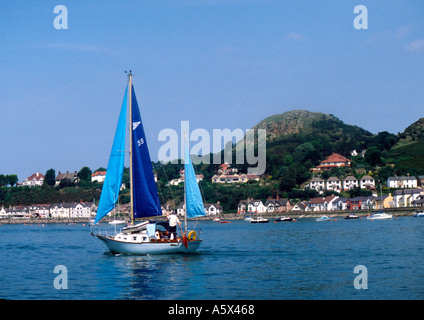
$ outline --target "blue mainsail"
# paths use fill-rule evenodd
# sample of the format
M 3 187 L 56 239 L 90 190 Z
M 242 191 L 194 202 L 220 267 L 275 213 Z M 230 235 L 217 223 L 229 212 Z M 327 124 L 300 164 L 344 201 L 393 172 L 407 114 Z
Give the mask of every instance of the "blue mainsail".
M 203 201 L 197 181 L 197 180 L 192 163 L 190 157 L 187 145 L 185 147 L 185 159 L 184 157 L 185 166 L 184 170 L 185 178 L 186 200 L 186 211 L 187 217 L 192 218 L 206 215 L 205 212 Z
M 99 204 L 95 221 L 96 224 L 98 222 L 113 209 L 117 200 L 121 186 L 125 159 L 125 146 L 127 102 L 127 96 L 128 86 L 124 96 L 117 127 L 108 164 L 107 173 L 102 190 Z
M 132 111 L 132 146 L 133 180 L 133 217 L 137 218 L 154 216 L 158 215 L 162 215 L 156 184 L 154 177 L 152 165 L 148 149 L 144 130 L 138 105 L 133 86 L 131 91 Z

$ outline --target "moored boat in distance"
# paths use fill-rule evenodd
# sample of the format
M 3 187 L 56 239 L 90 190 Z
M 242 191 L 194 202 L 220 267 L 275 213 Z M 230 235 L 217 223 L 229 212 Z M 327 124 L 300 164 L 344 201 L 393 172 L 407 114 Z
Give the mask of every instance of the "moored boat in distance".
M 414 216 L 415 217 L 424 217 L 424 210 L 417 210 Z
M 330 218 L 329 217 L 324 215 L 324 216 L 321 217 L 316 219 L 316 221 L 330 221 Z
M 293 218 L 284 216 L 281 217 L 275 220 L 277 222 L 286 222 L 293 221 Z
M 250 223 L 268 223 L 269 221 L 270 220 L 262 217 L 258 217 L 256 218 L 252 218 L 254 219 L 250 220 Z
M 359 219 L 359 216 L 355 214 L 349 214 L 345 216 L 345 219 Z
M 246 215 L 244 218 L 244 220 L 249 222 L 254 219 L 253 218 L 251 215 Z
M 392 219 L 392 215 L 390 214 L 385 213 L 383 212 L 379 212 L 381 213 L 376 213 L 371 215 L 366 218 L 369 220 L 387 220 Z

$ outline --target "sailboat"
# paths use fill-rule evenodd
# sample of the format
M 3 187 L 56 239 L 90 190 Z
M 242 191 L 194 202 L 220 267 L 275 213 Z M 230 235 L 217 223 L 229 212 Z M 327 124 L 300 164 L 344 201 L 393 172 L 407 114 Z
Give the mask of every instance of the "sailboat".
M 187 230 L 187 218 L 193 218 L 205 215 L 204 205 L 189 154 L 187 145 L 185 149 L 185 220 L 184 232 L 181 227 L 181 236 L 169 237 L 169 224 L 166 220 L 158 222 L 145 220 L 140 223 L 135 224 L 135 219 L 161 216 L 162 212 L 143 125 L 134 89 L 132 83 L 132 73 L 129 71 L 128 82 L 123 101 L 108 165 L 106 177 L 103 186 L 97 213 L 94 224 L 96 224 L 114 208 L 121 187 L 125 158 L 125 145 L 127 109 L 129 110 L 129 127 L 131 132 L 129 136 L 130 180 L 130 193 L 131 197 L 130 209 L 131 223 L 119 232 L 112 235 L 92 228 L 91 233 L 103 242 L 113 254 L 133 254 L 137 255 L 156 254 L 189 253 L 195 252 L 199 247 L 202 241 L 194 230 Z

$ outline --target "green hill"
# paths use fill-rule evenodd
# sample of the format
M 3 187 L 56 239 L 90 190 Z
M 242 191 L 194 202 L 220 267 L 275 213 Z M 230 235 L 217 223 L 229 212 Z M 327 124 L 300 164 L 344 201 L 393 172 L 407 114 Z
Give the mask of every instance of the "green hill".
M 345 156 L 349 156 L 353 150 L 363 150 L 372 140 L 373 134 L 368 131 L 356 126 L 346 124 L 335 116 L 316 112 L 311 112 L 304 110 L 294 110 L 267 118 L 257 124 L 254 129 L 267 129 L 267 172 L 276 175 L 277 171 L 283 166 L 287 166 L 294 163 L 310 168 L 318 163 L 333 152 L 341 154 Z
M 424 119 L 423 117 L 406 128 L 404 132 L 400 134 L 398 143 L 391 149 L 386 158 L 386 162 L 396 168 L 399 175 L 408 173 L 412 175 L 424 175 Z

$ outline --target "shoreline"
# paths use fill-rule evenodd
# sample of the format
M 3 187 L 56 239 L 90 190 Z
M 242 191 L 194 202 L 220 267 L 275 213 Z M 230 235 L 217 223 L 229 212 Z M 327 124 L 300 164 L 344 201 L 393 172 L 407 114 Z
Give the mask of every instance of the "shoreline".
M 341 217 L 345 217 L 346 215 L 354 213 L 360 217 L 365 217 L 371 214 L 382 211 L 380 210 L 358 210 L 354 211 L 328 211 L 306 212 L 304 211 L 295 213 L 291 212 L 263 213 L 255 213 L 250 215 L 256 218 L 260 216 L 269 219 L 276 219 L 282 216 L 286 216 L 298 219 L 303 218 L 317 218 L 325 215 L 331 218 Z M 0 224 L 50 224 L 54 223 L 61 224 L 85 224 L 89 225 L 91 218 L 0 218 Z M 243 214 L 220 214 L 215 216 L 208 216 L 191 219 L 186 219 L 189 221 L 211 221 L 217 218 L 224 220 L 243 220 L 246 216 Z M 384 209 L 385 212 L 393 214 L 393 216 L 413 216 L 420 207 L 414 208 L 392 208 Z M 149 219 L 140 219 L 139 221 L 149 220 L 156 221 L 162 221 L 167 219 L 166 216 L 160 216 L 156 217 L 152 217 Z M 111 219 L 104 219 L 101 223 L 106 223 L 113 220 Z

